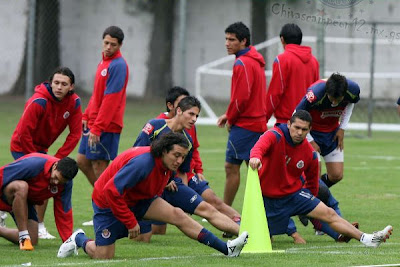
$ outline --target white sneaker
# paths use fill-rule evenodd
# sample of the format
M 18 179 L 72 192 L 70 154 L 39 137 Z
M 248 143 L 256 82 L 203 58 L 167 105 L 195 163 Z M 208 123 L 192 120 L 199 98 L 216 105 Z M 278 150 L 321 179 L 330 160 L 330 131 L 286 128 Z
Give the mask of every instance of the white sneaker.
M 317 230 L 315 230 L 315 235 L 319 236 L 324 235 L 325 235 L 325 232 Z
M 246 243 L 247 243 L 248 236 L 248 232 L 246 231 L 244 231 L 241 235 L 232 241 L 230 240 L 227 241 L 228 255 L 226 256 L 231 257 L 237 257 L 240 255 L 241 251 Z
M 77 247 L 75 239 L 77 234 L 81 233 L 85 234 L 85 232 L 81 229 L 77 229 L 60 247 L 58 251 L 57 257 L 60 258 L 64 258 L 72 255 L 73 254 L 78 255 Z
M 39 239 L 55 239 L 56 237 L 52 235 L 48 232 L 46 228 L 43 228 L 38 231 L 38 235 Z
M 89 220 L 91 221 L 83 222 L 82 225 L 85 226 L 93 226 L 93 220 Z
M 393 228 L 390 224 L 383 229 L 383 230 L 372 233 L 372 239 L 368 242 L 363 242 L 365 246 L 377 248 L 381 243 L 386 242 L 386 239 L 388 239 L 392 233 L 393 229 Z
M 7 213 L 3 211 L 0 211 L 0 227 L 6 227 L 5 219 L 7 218 Z

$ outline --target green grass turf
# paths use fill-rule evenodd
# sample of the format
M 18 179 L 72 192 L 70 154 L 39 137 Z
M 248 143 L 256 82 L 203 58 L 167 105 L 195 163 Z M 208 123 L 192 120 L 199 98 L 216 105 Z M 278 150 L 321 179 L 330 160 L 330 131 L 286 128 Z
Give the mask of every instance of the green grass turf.
M 273 249 L 287 251 L 279 254 L 243 254 L 238 258 L 231 259 L 223 256 L 212 249 L 187 238 L 174 227 L 169 225 L 166 236 L 154 236 L 150 244 L 139 244 L 124 238 L 116 242 L 116 258 L 111 261 L 97 261 L 89 259 L 81 249 L 79 256 L 65 259 L 57 259 L 56 254 L 61 241 L 58 236 L 54 222 L 51 200 L 46 215 L 46 226 L 51 233 L 57 236 L 57 240 L 41 240 L 33 252 L 20 252 L 18 247 L 0 238 L 0 265 L 15 266 L 30 262 L 35 266 L 191 266 L 343 266 L 400 263 L 400 240 L 398 232 L 400 228 L 399 206 L 400 170 L 399 133 L 383 133 L 375 132 L 372 139 L 355 137 L 361 134 L 356 132 L 349 132 L 345 139 L 345 171 L 344 180 L 332 188 L 333 195 L 339 200 L 342 213 L 349 221 L 358 221 L 362 230 L 369 232 L 382 229 L 388 224 L 394 225 L 394 233 L 387 243 L 376 249 L 365 248 L 358 242 L 354 240 L 347 244 L 336 243 L 327 236 L 315 236 L 312 227 L 304 227 L 295 219 L 299 231 L 307 241 L 307 245 L 294 245 L 290 237 L 283 235 L 274 237 Z M 212 126 L 198 126 L 198 137 L 201 145 L 200 149 L 206 176 L 217 195 L 222 196 L 225 178 L 224 169 L 224 156 L 227 134 L 225 130 Z M 163 100 L 142 101 L 129 99 L 125 116 L 125 127 L 121 136 L 120 152 L 132 145 L 141 128 L 147 120 L 154 117 L 163 109 Z M 1 96 L 0 101 L 0 165 L 13 161 L 9 151 L 9 140 L 23 110 L 24 100 Z M 73 199 L 75 228 L 81 227 L 82 222 L 89 220 L 92 215 L 90 198 L 92 189 L 83 174 L 79 172 L 74 184 Z M 241 212 L 246 174 L 246 168 L 242 168 L 242 185 L 233 206 Z M 221 237 L 221 232 L 193 216 L 198 221 L 217 235 Z M 62 143 L 65 135 L 49 150 L 51 155 Z M 89 236 L 93 236 L 93 228 L 83 227 Z M 7 225 L 15 228 L 14 223 L 8 216 Z M 70 156 L 76 157 L 76 149 Z

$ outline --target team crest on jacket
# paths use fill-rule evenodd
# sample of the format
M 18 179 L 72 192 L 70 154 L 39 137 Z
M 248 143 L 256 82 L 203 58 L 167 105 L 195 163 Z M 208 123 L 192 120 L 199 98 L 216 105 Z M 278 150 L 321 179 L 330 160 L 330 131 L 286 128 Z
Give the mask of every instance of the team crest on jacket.
M 58 192 L 58 187 L 56 186 L 50 186 L 50 190 L 52 194 L 57 194 Z
M 305 161 L 301 160 L 297 162 L 296 166 L 299 170 L 300 169 L 304 167 L 304 162 Z
M 66 111 L 63 116 L 64 119 L 67 119 L 70 115 L 69 111 Z
M 107 239 L 111 236 L 111 232 L 107 229 L 103 229 L 105 230 L 102 230 L 102 234 L 101 234 L 103 238 Z
M 148 123 L 143 127 L 142 131 L 148 135 L 150 135 L 150 133 L 154 130 L 154 126 L 149 123 Z
M 306 95 L 306 100 L 307 98 L 308 102 L 312 103 L 315 99 L 315 96 L 313 92 L 311 91 L 309 91 Z
M 101 74 L 104 78 L 107 74 L 107 69 L 103 69 L 101 72 Z

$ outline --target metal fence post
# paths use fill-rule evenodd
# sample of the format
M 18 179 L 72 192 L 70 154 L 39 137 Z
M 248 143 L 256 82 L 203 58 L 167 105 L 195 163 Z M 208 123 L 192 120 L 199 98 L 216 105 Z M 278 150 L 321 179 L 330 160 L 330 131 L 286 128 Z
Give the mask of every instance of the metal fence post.
M 373 101 L 374 80 L 375 59 L 376 49 L 376 33 L 377 29 L 376 26 L 376 22 L 373 22 L 371 26 L 372 35 L 371 50 L 370 74 L 370 88 L 368 104 L 368 137 L 372 137 L 372 131 L 371 127 L 373 119 L 374 99 Z
M 29 3 L 29 14 L 28 23 L 27 46 L 27 59 L 26 69 L 25 92 L 25 100 L 27 100 L 31 97 L 32 93 L 33 83 L 33 67 L 34 59 L 35 29 L 36 4 L 36 0 L 30 0 Z

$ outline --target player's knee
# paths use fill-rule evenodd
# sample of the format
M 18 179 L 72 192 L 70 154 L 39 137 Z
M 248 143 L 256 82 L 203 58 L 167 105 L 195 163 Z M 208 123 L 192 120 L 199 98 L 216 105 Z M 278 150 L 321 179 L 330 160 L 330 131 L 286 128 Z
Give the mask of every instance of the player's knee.
M 332 182 L 336 183 L 342 180 L 343 178 L 343 172 L 339 171 L 337 172 L 336 172 L 328 174 L 329 180 Z
M 28 192 L 29 190 L 29 186 L 27 182 L 23 181 L 14 181 L 12 184 L 13 189 L 12 190 L 12 194 L 14 198 L 23 198 L 27 197 Z
M 195 210 L 194 213 L 197 215 L 199 215 L 207 219 L 211 218 L 218 212 L 216 208 L 210 204 L 204 201 L 202 201 Z
M 166 233 L 167 226 L 166 224 L 162 225 L 157 225 L 153 224 L 152 227 L 152 234 L 157 235 L 165 235 Z
M 189 219 L 189 216 L 181 209 L 176 207 L 173 209 L 172 216 L 172 224 L 179 226 L 185 222 L 188 217 Z
M 334 221 L 337 216 L 338 216 L 337 214 L 332 208 L 328 207 L 327 206 L 326 214 L 325 214 L 328 221 L 329 222 L 330 222 Z

